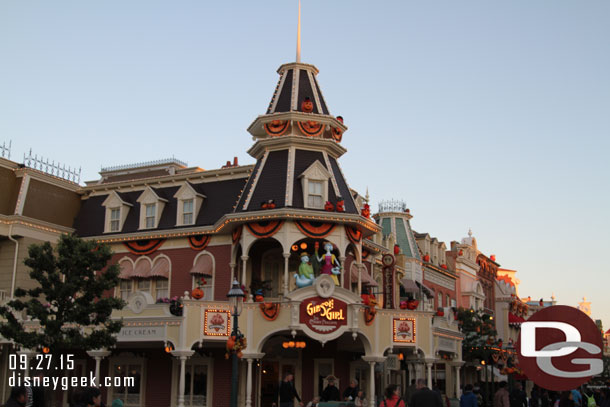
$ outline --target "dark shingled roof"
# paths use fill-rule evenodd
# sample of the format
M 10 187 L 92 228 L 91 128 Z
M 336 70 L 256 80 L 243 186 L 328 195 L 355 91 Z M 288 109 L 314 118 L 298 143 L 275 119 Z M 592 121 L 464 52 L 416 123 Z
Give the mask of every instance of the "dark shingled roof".
M 303 64 L 288 64 L 280 68 L 280 78 L 272 99 L 267 110 L 267 114 L 286 112 L 292 111 L 293 82 L 298 78 L 298 87 L 294 90 L 297 92 L 296 97 L 297 106 L 296 111 L 301 111 L 301 102 L 306 98 L 310 98 L 314 106 L 313 113 L 329 115 L 329 111 L 326 104 L 316 79 L 317 69 L 311 65 Z M 282 78 L 285 79 L 282 85 Z M 273 105 L 276 100 L 275 108 Z M 311 71 L 311 80 L 309 73 Z
M 187 227 L 212 225 L 224 215 L 233 212 L 233 207 L 247 178 L 239 178 L 228 180 L 195 184 L 191 184 L 197 192 L 206 196 L 194 225 L 176 226 L 177 206 L 177 200 L 173 197 L 179 188 L 178 186 L 162 188 L 152 188 L 159 197 L 167 200 L 160 219 L 158 228 L 153 230 L 163 230 Z M 109 195 L 91 197 L 83 201 L 80 211 L 76 218 L 74 225 L 77 234 L 84 237 L 102 235 L 104 231 L 105 209 L 102 204 Z M 139 227 L 140 205 L 137 201 L 143 190 L 117 193 L 124 201 L 133 205 L 130 209 L 122 229 L 120 233 L 128 233 L 137 232 Z
M 329 159 L 338 187 L 340 193 L 345 202 L 345 211 L 348 213 L 359 213 L 358 209 L 356 208 L 351 194 L 346 181 L 343 177 L 337 162 L 333 157 L 329 157 Z
M 286 183 L 288 154 L 288 150 L 281 150 L 279 151 L 273 151 L 269 153 L 253 193 L 247 209 L 244 211 L 253 211 L 260 210 L 262 201 L 274 200 L 277 209 L 285 206 Z M 236 212 L 244 212 L 243 205 L 236 208 Z M 257 167 L 260 165 L 257 161 Z

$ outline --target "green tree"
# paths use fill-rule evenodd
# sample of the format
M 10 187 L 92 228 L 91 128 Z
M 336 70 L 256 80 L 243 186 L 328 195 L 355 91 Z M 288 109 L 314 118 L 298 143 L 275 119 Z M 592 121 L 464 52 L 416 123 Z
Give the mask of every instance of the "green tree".
M 464 336 L 462 344 L 462 357 L 464 361 L 474 362 L 480 360 L 486 360 L 489 356 L 492 347 L 498 347 L 498 342 L 497 333 L 492 316 L 481 311 L 476 311 L 472 309 L 460 308 L 457 311 L 457 318 L 460 329 Z
M 122 321 L 109 319 L 113 310 L 120 310 L 124 305 L 123 301 L 117 298 L 104 296 L 105 292 L 114 288 L 118 283 L 119 269 L 117 265 L 106 266 L 112 255 L 110 246 L 92 241 L 85 241 L 74 235 L 61 235 L 54 250 L 49 242 L 30 246 L 28 250 L 29 257 L 23 262 L 30 268 L 30 277 L 38 283 L 36 288 L 26 290 L 19 288 L 14 292 L 16 298 L 0 308 L 0 316 L 6 320 L 0 323 L 0 335 L 25 348 L 36 349 L 42 346 L 50 348 L 51 353 L 60 353 L 71 349 L 90 350 L 110 347 L 116 343 L 116 335 L 122 327 Z M 30 329 L 23 319 L 37 321 L 40 326 L 35 329 Z

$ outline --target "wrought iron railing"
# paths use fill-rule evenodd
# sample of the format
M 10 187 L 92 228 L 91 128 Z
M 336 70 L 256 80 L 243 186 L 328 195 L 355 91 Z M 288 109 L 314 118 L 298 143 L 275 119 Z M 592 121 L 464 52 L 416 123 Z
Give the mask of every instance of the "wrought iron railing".
M 391 199 L 393 200 L 384 200 L 379 202 L 379 213 L 388 212 L 405 212 L 407 209 L 407 203 L 401 200 L 397 200 Z
M 159 165 L 172 164 L 177 164 L 185 167 L 189 167 L 187 163 L 181 160 L 172 157 L 172 158 L 163 159 L 145 162 L 136 163 L 132 164 L 120 165 L 100 168 L 102 172 L 124 170 L 138 168 L 142 167 Z
M 32 150 L 31 148 L 27 156 L 24 153 L 24 165 L 26 166 L 66 180 L 75 183 L 80 183 L 81 175 L 81 168 L 78 169 L 69 167 L 66 168 L 66 166 L 44 158 L 37 155 L 32 155 Z
M 10 159 L 12 142 L 10 140 L 8 146 L 6 146 L 6 142 L 3 142 L 1 146 L 0 147 L 0 156 L 4 158 Z

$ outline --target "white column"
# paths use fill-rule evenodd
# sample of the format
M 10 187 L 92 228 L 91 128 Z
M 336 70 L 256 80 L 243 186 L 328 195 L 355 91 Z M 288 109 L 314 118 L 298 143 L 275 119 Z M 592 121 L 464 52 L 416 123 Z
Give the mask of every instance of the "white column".
M 427 372 L 427 387 L 430 389 L 432 389 L 432 363 L 428 362 L 426 362 Z
M 456 387 L 455 391 L 456 395 L 456 398 L 459 398 L 460 396 L 461 385 L 460 380 L 460 372 L 461 366 L 457 365 L 456 367 L 455 365 L 456 370 L 455 377 L 455 381 Z
M 369 380 L 369 400 L 368 405 L 372 407 L 375 406 L 375 363 L 377 362 L 371 361 L 369 363 L 370 367 Z
M 283 290 L 284 296 L 285 298 L 288 294 L 288 290 L 289 284 L 288 286 L 289 278 L 289 261 L 290 253 L 283 253 L 284 261 L 284 275 Z
M 185 381 L 186 365 L 186 361 L 189 357 L 193 355 L 194 351 L 186 350 L 175 350 L 171 352 L 173 356 L 178 358 L 180 362 L 179 387 L 178 396 L 178 402 L 177 407 L 184 407 L 185 391 Z
M 242 274 L 241 281 L 240 283 L 244 285 L 246 284 L 246 276 L 247 262 L 249 258 L 250 257 L 243 255 L 245 256 L 241 256 L 242 264 Z
M 344 288 L 345 272 L 344 266 L 346 257 L 345 256 L 341 256 L 339 257 L 340 267 L 340 284 L 342 288 Z M 349 287 L 347 288 L 351 290 L 351 287 Z M 351 276 L 350 274 L 350 278 L 351 280 Z
M 101 364 L 101 360 L 105 357 L 109 356 L 112 352 L 105 350 L 95 350 L 91 351 L 87 351 L 87 354 L 91 357 L 95 359 L 95 385 L 99 387 L 100 368 Z
M 249 358 L 247 360 L 247 368 L 246 389 L 246 407 L 252 407 L 252 367 L 253 359 Z
M 232 281 L 238 277 L 235 275 L 236 263 L 232 262 L 231 264 L 230 262 L 231 277 L 231 281 Z

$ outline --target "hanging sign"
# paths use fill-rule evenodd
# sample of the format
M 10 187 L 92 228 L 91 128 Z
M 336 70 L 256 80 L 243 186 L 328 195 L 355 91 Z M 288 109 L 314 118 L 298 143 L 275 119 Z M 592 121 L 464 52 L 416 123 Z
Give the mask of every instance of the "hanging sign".
M 416 333 L 415 318 L 393 318 L 393 341 L 399 343 L 416 343 Z
M 337 331 L 342 326 L 347 325 L 347 304 L 340 300 L 333 298 L 312 297 L 302 301 L 300 307 L 300 323 L 304 324 L 316 333 L 327 334 Z

